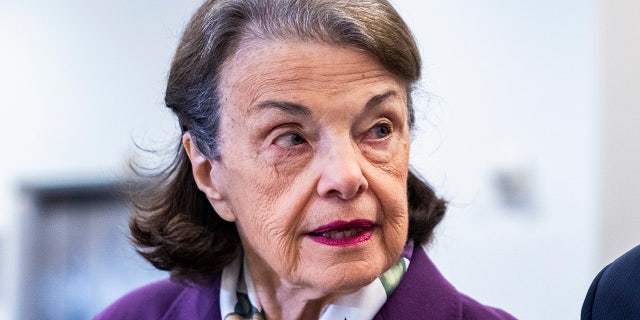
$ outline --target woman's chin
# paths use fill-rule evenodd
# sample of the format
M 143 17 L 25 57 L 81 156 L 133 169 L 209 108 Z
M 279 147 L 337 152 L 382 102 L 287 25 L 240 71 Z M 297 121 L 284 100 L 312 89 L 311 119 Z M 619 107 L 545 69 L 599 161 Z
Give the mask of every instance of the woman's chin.
M 316 290 L 329 294 L 334 294 L 343 295 L 355 292 L 375 281 L 384 271 L 384 266 L 372 264 L 370 262 L 359 263 L 355 262 L 343 263 L 329 267 L 323 270 L 318 270 L 312 275 L 310 283 Z
M 391 247 L 385 246 L 379 230 L 375 231 L 370 238 L 352 245 L 340 246 L 314 241 L 308 241 L 303 243 L 299 267 L 297 275 L 301 281 L 323 292 L 342 293 L 349 293 L 354 292 L 369 284 L 379 277 L 396 262 L 402 250 L 402 245 Z

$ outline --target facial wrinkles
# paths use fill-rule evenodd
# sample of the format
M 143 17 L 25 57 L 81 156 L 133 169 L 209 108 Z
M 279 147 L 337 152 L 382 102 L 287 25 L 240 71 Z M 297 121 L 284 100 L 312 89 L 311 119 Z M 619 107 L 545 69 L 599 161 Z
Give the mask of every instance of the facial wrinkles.
M 386 153 L 386 157 L 380 159 L 375 155 L 376 151 L 364 150 L 365 155 L 371 164 L 373 166 L 393 177 L 399 179 L 407 176 L 407 172 L 405 172 L 404 168 L 408 168 L 408 160 L 407 162 L 409 151 L 409 143 L 398 138 L 398 141 L 394 141 L 395 145 L 393 149 Z
M 372 193 L 374 197 L 365 197 L 368 199 L 377 199 L 376 207 L 381 211 L 377 213 L 377 222 L 384 222 L 383 229 L 382 238 L 385 239 L 389 238 L 398 239 L 406 238 L 406 233 L 401 226 L 406 225 L 405 221 L 408 217 L 408 213 L 405 201 L 397 205 L 390 203 L 380 203 L 378 199 L 386 199 L 397 198 L 398 194 L 406 195 L 406 186 L 399 189 L 388 189 L 388 186 L 394 185 L 394 182 L 401 181 L 406 181 L 408 166 L 402 159 L 401 155 L 396 156 L 391 163 L 382 164 L 371 161 L 362 155 L 358 149 L 357 144 L 343 142 L 346 140 L 341 137 L 336 137 L 336 141 L 329 142 L 344 144 L 339 148 L 348 148 L 343 152 L 353 152 L 353 154 L 347 155 L 351 161 L 356 161 L 357 165 L 370 187 L 366 192 Z M 387 245 L 394 242 L 383 241 L 382 243 L 388 252 L 402 251 L 397 248 L 392 248 Z M 330 165 L 335 161 L 329 155 L 319 161 L 328 161 L 320 166 Z M 388 259 L 387 264 L 395 263 L 397 257 Z M 358 205 L 357 200 L 349 202 L 353 205 Z M 336 261 L 335 268 L 339 268 L 340 261 Z M 335 144 L 332 148 L 336 148 Z
M 245 106 L 255 106 L 257 101 L 267 100 L 273 96 L 289 96 L 304 99 L 306 93 L 310 92 L 316 94 L 323 91 L 329 98 L 342 92 L 348 92 L 349 88 L 356 86 L 365 86 L 378 83 L 381 78 L 391 76 L 388 72 L 371 67 L 367 64 L 354 62 L 345 64 L 338 63 L 316 66 L 306 66 L 306 61 L 298 59 L 284 60 L 282 61 L 276 60 L 261 64 L 250 64 L 242 67 L 247 75 L 243 82 L 234 84 L 232 92 L 245 97 L 251 97 Z M 288 67 L 284 71 L 281 66 L 284 62 Z M 367 66 L 367 70 L 363 71 L 363 66 Z
M 274 214 L 278 216 L 281 212 L 285 216 L 290 216 L 294 219 L 285 221 L 269 219 L 264 217 L 265 212 L 254 217 L 254 224 L 262 227 L 257 231 L 266 235 L 277 235 L 273 240 L 274 252 L 284 252 L 285 256 L 282 261 L 293 262 L 285 265 L 287 274 L 295 274 L 299 266 L 300 246 L 297 241 L 300 236 L 293 230 L 298 230 L 304 217 L 303 213 L 308 212 L 307 206 L 315 192 L 314 188 L 308 188 L 309 184 L 303 182 L 315 179 L 309 170 L 304 171 L 305 163 L 292 165 L 300 170 L 290 170 L 285 162 L 271 167 L 270 174 L 259 180 L 254 188 L 246 189 L 250 193 L 263 195 L 257 200 L 267 208 L 277 208 L 280 212 Z M 399 178 L 403 175 L 399 168 L 408 168 L 402 161 L 401 150 L 391 163 L 381 164 L 364 160 L 358 146 L 351 138 L 348 130 L 343 129 L 333 133 L 335 141 L 330 144 L 344 144 L 343 148 L 347 148 L 346 152 L 353 152 L 352 156 L 354 161 L 358 161 L 358 165 L 367 179 Z M 406 212 L 406 209 L 396 208 L 389 208 L 383 214 L 394 220 L 394 212 Z M 398 230 L 394 230 L 394 234 L 388 237 L 401 237 L 402 233 Z M 274 199 L 285 199 L 286 202 L 273 204 Z M 291 193 L 289 197 L 281 197 L 286 193 Z M 265 168 L 269 168 L 269 164 L 264 162 Z M 381 170 L 387 173 L 380 175 Z M 386 208 L 381 203 L 379 207 Z M 389 236 L 387 232 L 383 237 Z M 376 188 L 371 192 L 376 193 Z M 246 184 L 252 184 L 249 180 Z M 285 188 L 274 188 L 279 187 L 285 186 Z
M 408 160 L 409 144 L 408 139 L 398 139 L 398 145 L 390 152 L 391 158 L 386 161 L 371 161 L 367 162 L 367 168 L 362 171 L 365 177 L 370 183 L 370 185 L 377 186 L 370 189 L 376 199 L 389 199 L 398 198 L 399 194 L 406 199 L 407 196 L 406 183 L 398 185 L 396 181 L 406 181 L 408 173 Z M 407 233 L 401 226 L 408 226 L 408 211 L 407 200 L 401 200 L 394 203 L 379 203 L 385 223 L 383 228 L 386 232 L 382 233 L 383 240 L 382 242 L 386 247 L 387 252 L 394 252 L 388 245 L 395 241 L 388 241 L 388 238 L 399 239 L 404 239 L 403 243 L 406 241 Z M 399 185 L 400 189 L 394 189 L 389 186 Z M 387 263 L 395 263 L 395 260 Z M 408 131 L 404 133 L 408 136 Z M 366 158 L 370 160 L 371 156 Z
M 340 74 L 328 75 L 320 79 L 316 79 L 304 78 L 305 71 L 301 71 L 292 76 L 282 77 L 285 79 L 279 79 L 275 78 L 261 81 L 248 81 L 247 85 L 257 89 L 253 92 L 254 96 L 253 100 L 250 104 L 255 105 L 255 101 L 266 100 L 273 96 L 287 96 L 304 101 L 308 93 L 319 94 L 320 87 L 328 102 L 336 96 L 349 92 L 349 89 L 356 86 L 376 85 L 379 79 L 385 76 L 382 73 L 373 75 L 358 74 L 351 76 L 351 74 L 341 76 Z M 286 83 L 287 89 L 282 89 L 282 83 Z
M 330 205 L 326 205 L 321 208 L 323 214 L 326 221 L 310 226 L 303 223 L 304 219 L 309 219 L 305 215 L 312 214 L 318 210 L 318 208 L 312 208 L 310 204 L 314 203 L 312 198 L 317 197 L 315 187 L 321 173 L 316 170 L 301 170 L 299 175 L 291 175 L 291 180 L 285 192 L 290 194 L 286 201 L 278 206 L 284 212 L 288 212 L 295 218 L 288 222 L 284 230 L 298 230 L 302 233 L 293 233 L 285 236 L 280 244 L 286 253 L 286 259 L 282 261 L 292 261 L 293 263 L 287 265 L 287 272 L 294 275 L 300 266 L 300 245 L 299 241 L 305 232 L 309 231 L 318 224 L 323 224 L 338 219 L 342 219 L 345 217 L 358 217 L 353 214 L 358 212 L 355 208 L 356 203 L 352 202 L 340 205 L 340 207 Z M 288 239 L 295 239 L 295 241 L 285 241 Z
M 291 222 L 289 228 L 293 230 L 310 231 L 304 228 L 303 220 L 305 220 L 305 214 L 312 214 L 318 210 L 318 207 L 312 208 L 308 205 L 313 203 L 312 198 L 317 197 L 315 188 L 322 173 L 322 168 L 333 163 L 326 163 L 327 157 L 319 156 L 333 151 L 320 149 L 313 151 L 316 155 L 313 160 L 322 162 L 319 169 L 316 170 L 310 169 L 315 167 L 311 162 L 308 166 L 309 170 L 302 170 L 299 175 L 293 175 L 291 183 L 287 192 L 291 192 L 293 196 L 289 198 L 292 202 L 285 206 L 284 210 L 295 214 L 296 219 Z M 359 202 L 355 200 L 335 206 L 335 202 L 329 205 L 325 204 L 321 209 L 325 220 L 318 224 L 323 224 L 338 219 L 345 219 L 345 217 L 360 218 L 357 214 L 355 207 Z M 299 256 L 300 243 L 296 242 L 290 243 L 286 243 L 287 261 L 293 261 L 294 263 L 287 266 L 289 274 L 295 274 L 300 265 Z M 347 130 L 345 139 L 345 134 L 334 134 L 334 140 L 329 143 L 334 149 L 337 144 L 342 144 L 341 148 L 358 148 L 349 137 L 349 131 Z M 357 157 L 358 166 L 361 166 L 363 161 L 356 150 L 349 150 L 355 154 L 349 156 L 352 157 Z M 295 234 L 290 238 L 301 239 L 300 234 Z M 338 268 L 341 261 L 335 261 L 334 267 Z M 367 208 L 361 208 L 362 211 Z
M 287 274 L 294 274 L 299 265 L 300 251 L 300 242 L 304 234 L 300 228 L 305 218 L 305 213 L 309 211 L 307 206 L 311 201 L 312 193 L 312 189 L 306 187 L 304 183 L 300 184 L 296 182 L 303 181 L 308 181 L 304 171 L 299 176 L 292 176 L 290 180 L 286 176 L 276 177 L 282 181 L 288 180 L 286 187 L 282 189 L 283 194 L 288 194 L 288 197 L 280 197 L 281 201 L 274 206 L 284 217 L 291 217 L 276 228 L 271 230 L 272 234 L 280 234 L 281 236 L 276 243 L 279 248 L 278 252 L 284 252 L 285 256 L 282 261 L 290 262 L 285 266 Z M 269 230 L 264 231 L 269 232 Z
M 408 164 L 403 163 L 398 156 L 393 163 L 382 164 L 367 162 L 367 167 L 363 169 L 363 174 L 368 181 L 370 181 L 370 185 L 377 186 L 370 189 L 376 199 L 386 199 L 402 197 L 406 197 L 406 184 L 401 184 L 401 189 L 393 189 L 389 187 L 395 185 L 394 182 L 399 181 L 405 181 L 408 174 Z M 387 223 L 385 227 L 403 225 L 396 222 L 406 219 L 408 215 L 407 201 L 398 201 L 396 206 L 395 203 L 379 203 L 379 207 L 382 208 L 382 215 L 386 217 Z M 397 232 L 399 236 L 403 236 L 401 232 Z
M 352 131 L 362 113 L 361 101 L 383 93 L 392 87 L 400 93 L 404 93 L 404 85 L 397 83 L 390 87 L 389 73 L 364 59 L 316 64 L 308 64 L 304 58 L 284 54 L 266 62 L 260 58 L 266 45 L 260 50 L 244 52 L 250 56 L 229 60 L 226 70 L 233 70 L 233 75 L 221 77 L 226 109 L 232 108 L 230 126 L 225 131 L 235 135 L 235 139 L 251 139 L 250 143 L 230 144 L 229 148 L 245 147 L 241 152 L 246 162 L 227 164 L 235 167 L 233 177 L 243 177 L 244 181 L 234 181 L 237 190 L 242 190 L 242 196 L 236 197 L 233 204 L 246 213 L 246 208 L 265 208 L 259 212 L 248 212 L 250 223 L 245 223 L 245 233 L 253 232 L 265 235 L 260 237 L 243 236 L 249 241 L 261 241 L 268 238 L 269 245 L 252 244 L 248 247 L 264 249 L 255 252 L 262 261 L 273 261 L 274 255 L 280 263 L 263 265 L 279 269 L 276 274 L 288 274 L 294 282 L 300 279 L 299 269 L 314 269 L 300 261 L 303 232 L 319 223 L 356 216 L 366 208 L 376 210 L 377 219 L 385 223 L 383 238 L 402 239 L 407 217 L 406 198 L 404 204 L 380 203 L 380 199 L 397 199 L 397 192 L 406 192 L 406 184 L 399 183 L 399 188 L 388 190 L 387 185 L 398 185 L 398 181 L 406 181 L 408 166 L 408 129 L 405 124 L 392 134 L 390 149 L 379 150 L 359 145 L 360 130 Z M 365 201 L 356 200 L 342 203 L 317 201 L 316 186 L 321 172 L 310 167 L 310 160 L 323 154 L 316 147 L 298 154 L 269 156 L 270 145 L 260 148 L 265 142 L 254 133 L 261 122 L 261 112 L 256 103 L 269 100 L 292 102 L 306 106 L 312 110 L 312 116 L 307 124 L 301 123 L 303 132 L 311 132 L 324 143 L 328 136 L 350 149 L 354 158 L 371 187 Z M 385 240 L 382 244 L 386 260 L 396 259 L 387 255 L 400 251 Z M 328 269 L 335 270 L 342 261 L 336 261 Z M 407 121 L 406 98 L 402 117 Z M 314 212 L 321 213 L 320 218 L 308 216 Z M 251 199 L 251 203 L 243 203 L 240 199 Z M 365 123 L 375 118 L 362 117 Z M 247 174 L 247 170 L 260 175 Z M 388 261 L 387 265 L 396 261 Z
M 288 214 L 288 212 L 301 212 L 300 208 L 308 200 L 304 195 L 284 197 L 284 193 L 301 192 L 290 189 L 293 184 L 292 179 L 299 170 L 291 170 L 291 167 L 283 168 L 265 160 L 253 144 L 247 144 L 251 147 L 241 152 L 250 158 L 259 161 L 247 161 L 247 163 L 230 163 L 225 166 L 233 168 L 234 176 L 245 176 L 241 173 L 248 167 L 259 165 L 262 172 L 268 174 L 260 176 L 249 176 L 250 180 L 242 182 L 244 186 L 244 195 L 237 197 L 233 202 L 239 211 L 245 211 L 240 206 L 265 208 L 264 212 L 256 212 L 248 218 L 252 220 L 249 225 L 258 226 L 258 230 L 242 230 L 242 232 L 257 232 L 272 237 L 273 245 L 272 249 L 274 253 L 285 252 L 287 256 L 281 257 L 282 261 L 294 261 L 294 264 L 287 266 L 287 272 L 295 271 L 297 267 L 298 246 L 294 241 L 300 236 L 294 233 L 304 216 L 300 214 Z M 226 132 L 251 132 L 250 125 L 240 127 L 244 122 L 230 115 L 227 119 L 231 119 L 233 129 Z M 296 205 L 276 201 L 279 199 L 296 199 Z M 256 205 L 244 204 L 239 199 L 253 199 Z M 279 220 L 280 216 L 294 218 L 290 220 Z M 232 147 L 236 148 L 246 145 L 241 143 Z M 274 209 L 279 212 L 266 212 Z M 250 247 L 256 247 L 255 243 Z
M 283 271 L 290 273 L 297 269 L 297 259 L 299 255 L 297 242 L 300 236 L 297 232 L 300 222 L 304 216 L 300 214 L 290 214 L 287 212 L 302 212 L 300 209 L 307 200 L 300 196 L 284 197 L 282 195 L 289 192 L 296 192 L 290 188 L 280 189 L 274 187 L 284 185 L 280 183 L 274 183 L 271 179 L 286 180 L 273 174 L 259 179 L 262 181 L 245 181 L 247 187 L 246 192 L 254 195 L 261 194 L 261 196 L 255 200 L 258 205 L 252 207 L 266 208 L 249 216 L 251 223 L 246 225 L 257 226 L 258 230 L 242 230 L 245 234 L 248 232 L 256 232 L 264 235 L 268 235 L 271 242 L 271 253 L 263 252 L 256 252 L 257 256 L 268 255 L 277 256 L 281 253 L 285 253 L 285 257 L 278 257 L 285 262 L 293 262 L 293 264 L 284 266 L 288 269 Z M 278 202 L 277 199 L 297 199 L 296 203 Z M 287 220 L 283 220 L 278 217 L 290 217 L 293 219 Z M 259 247 L 255 243 L 249 246 L 254 248 Z M 249 208 L 253 206 L 246 204 Z
M 345 155 L 352 161 L 356 161 L 358 166 L 367 179 L 390 180 L 397 180 L 406 178 L 406 172 L 408 165 L 403 159 L 403 154 L 409 153 L 404 147 L 408 145 L 401 137 L 394 137 L 394 139 L 401 140 L 395 143 L 396 148 L 389 150 L 385 150 L 385 153 L 390 153 L 393 157 L 387 161 L 372 161 L 360 150 L 360 146 L 355 142 L 351 135 L 349 125 L 341 126 L 338 125 L 337 128 L 329 127 L 333 130 L 326 129 L 321 135 L 326 138 L 323 143 L 327 145 L 327 151 L 321 146 L 313 152 L 317 154 L 324 154 L 332 152 L 331 148 L 343 148 L 342 152 L 346 152 L 351 154 Z M 400 206 L 393 206 L 389 207 L 389 204 L 377 204 L 385 211 L 381 214 L 387 216 L 387 219 L 391 219 L 392 223 L 387 223 L 386 230 L 391 232 L 387 232 L 382 236 L 385 238 L 401 238 L 404 236 L 401 228 L 390 230 L 391 226 L 395 226 L 399 221 L 404 220 L 407 211 L 406 207 Z M 288 266 L 290 274 L 294 274 L 298 266 L 298 248 L 294 243 L 289 246 L 287 251 L 288 261 L 295 261 L 293 265 Z M 300 199 L 299 206 L 291 205 L 296 208 L 292 212 L 309 212 L 304 208 L 304 204 L 309 203 L 310 197 L 315 193 L 313 189 L 307 188 L 307 195 L 300 194 L 293 199 Z M 296 180 L 309 181 L 310 176 L 306 175 L 297 177 L 293 174 L 293 183 L 289 185 L 289 188 L 296 185 Z M 331 122 L 332 113 L 328 112 L 327 114 L 320 115 L 319 123 Z M 322 166 L 330 165 L 336 162 L 329 157 L 315 157 L 321 161 L 328 161 L 328 163 L 323 163 Z M 303 219 L 303 215 L 297 215 L 298 219 L 291 222 L 291 228 L 295 229 Z M 343 216 L 349 216 L 348 210 L 341 208 L 341 212 Z M 401 190 L 392 190 L 401 192 L 406 194 L 406 189 Z M 318 178 L 321 172 L 317 172 L 314 181 Z M 303 175 L 309 171 L 300 170 Z M 379 183 L 376 185 L 389 185 L 386 183 Z M 377 187 L 371 191 L 375 194 Z M 339 260 L 334 267 L 338 268 Z M 329 140 L 325 137 L 333 137 Z M 387 173 L 381 175 L 381 171 Z M 302 189 L 306 185 L 302 183 Z M 304 164 L 299 167 L 306 167 Z M 287 164 L 282 164 L 282 166 L 287 166 Z M 393 196 L 386 195 L 388 198 Z M 381 217 L 380 220 L 386 220 Z M 287 192 L 291 192 L 290 188 Z
M 305 189 L 305 183 L 296 184 L 297 181 L 309 181 L 303 170 L 290 170 L 293 168 L 281 168 L 287 164 L 273 165 L 261 158 L 257 163 L 262 163 L 268 174 L 260 177 L 256 176 L 249 176 L 250 181 L 243 181 L 245 196 L 238 197 L 242 199 L 252 198 L 246 195 L 259 196 L 253 199 L 257 205 L 252 207 L 266 208 L 249 216 L 252 221 L 250 225 L 259 226 L 257 231 L 243 230 L 243 232 L 255 232 L 271 236 L 272 250 L 275 256 L 280 252 L 284 252 L 285 256 L 281 258 L 284 262 L 293 262 L 286 265 L 286 272 L 293 275 L 298 267 L 299 249 L 299 242 L 301 235 L 297 233 L 304 217 L 305 207 L 309 202 L 313 192 L 312 188 Z M 247 166 L 243 164 L 237 164 L 237 173 Z M 237 204 L 243 205 L 238 199 L 233 201 Z M 243 204 L 251 208 L 252 204 Z M 267 210 L 274 210 L 277 212 L 271 212 Z M 283 219 L 279 217 L 292 217 Z M 258 255 L 264 254 L 258 251 Z M 260 158 L 260 154 L 255 156 Z

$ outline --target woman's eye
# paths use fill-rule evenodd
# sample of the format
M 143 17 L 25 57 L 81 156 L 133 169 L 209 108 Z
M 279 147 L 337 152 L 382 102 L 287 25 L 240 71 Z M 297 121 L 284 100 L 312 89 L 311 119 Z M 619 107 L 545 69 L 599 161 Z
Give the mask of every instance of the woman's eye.
M 280 136 L 275 139 L 274 144 L 275 144 L 281 147 L 289 147 L 299 145 L 305 143 L 306 141 L 301 135 L 293 132 L 289 132 L 291 133 L 287 133 Z
M 390 125 L 384 123 L 375 125 L 372 129 L 370 129 L 374 139 L 382 139 L 388 136 L 391 132 L 391 130 Z

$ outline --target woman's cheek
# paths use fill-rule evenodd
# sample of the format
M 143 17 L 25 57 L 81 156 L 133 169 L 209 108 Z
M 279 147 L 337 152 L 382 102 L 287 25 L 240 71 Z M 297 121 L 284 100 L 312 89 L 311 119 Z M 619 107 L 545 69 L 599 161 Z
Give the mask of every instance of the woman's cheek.
M 399 167 L 408 166 L 409 145 L 408 140 L 403 136 L 393 136 L 384 141 L 368 143 L 361 143 L 361 151 L 364 157 L 371 163 L 383 168 L 391 168 L 395 166 Z
M 273 241 L 279 243 L 285 243 L 295 229 L 299 216 L 294 209 L 290 207 L 290 202 L 294 200 L 286 196 L 291 193 L 285 185 L 286 180 L 282 179 L 277 179 L 279 183 L 275 183 L 270 186 L 264 186 L 262 195 L 253 207 L 250 213 L 253 218 L 252 224 L 256 226 L 260 234 L 270 237 L 267 241 Z
M 260 225 L 260 230 L 261 238 L 256 240 L 261 242 L 254 245 L 266 247 L 265 250 L 272 252 L 264 252 L 266 260 L 272 260 L 274 265 L 271 266 L 276 268 L 279 263 L 284 269 L 283 271 L 289 273 L 293 272 L 297 268 L 299 255 L 298 248 L 296 241 L 297 238 L 295 233 L 288 226 L 278 219 L 274 219 Z
M 291 181 L 296 176 L 306 167 L 313 157 L 313 154 L 310 150 L 309 152 L 299 153 L 275 152 L 269 155 L 268 160 L 267 159 L 269 165 L 273 170 L 273 177 L 278 179 Z

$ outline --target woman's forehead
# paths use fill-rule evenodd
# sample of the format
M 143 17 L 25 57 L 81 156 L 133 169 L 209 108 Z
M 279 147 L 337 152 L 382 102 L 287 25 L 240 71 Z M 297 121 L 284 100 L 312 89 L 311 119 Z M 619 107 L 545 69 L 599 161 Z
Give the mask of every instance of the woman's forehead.
M 347 46 L 334 45 L 319 42 L 285 41 L 271 40 L 273 41 L 252 41 L 243 43 L 233 55 L 222 65 L 222 73 L 236 70 L 249 71 L 249 74 L 257 74 L 261 72 L 269 73 L 275 71 L 285 72 L 281 74 L 270 74 L 274 76 L 286 76 L 299 73 L 312 72 L 314 76 L 342 76 L 351 77 L 355 74 L 368 71 L 380 73 L 391 74 L 374 57 L 359 49 Z
M 401 95 L 406 95 L 404 81 L 387 70 L 374 58 L 363 51 L 349 47 L 312 42 L 276 41 L 261 41 L 243 45 L 223 66 L 221 72 L 220 86 L 222 99 L 245 100 L 246 107 L 252 106 L 264 101 L 284 97 L 301 100 L 315 96 L 322 96 L 326 99 L 339 96 L 376 95 L 395 90 Z

